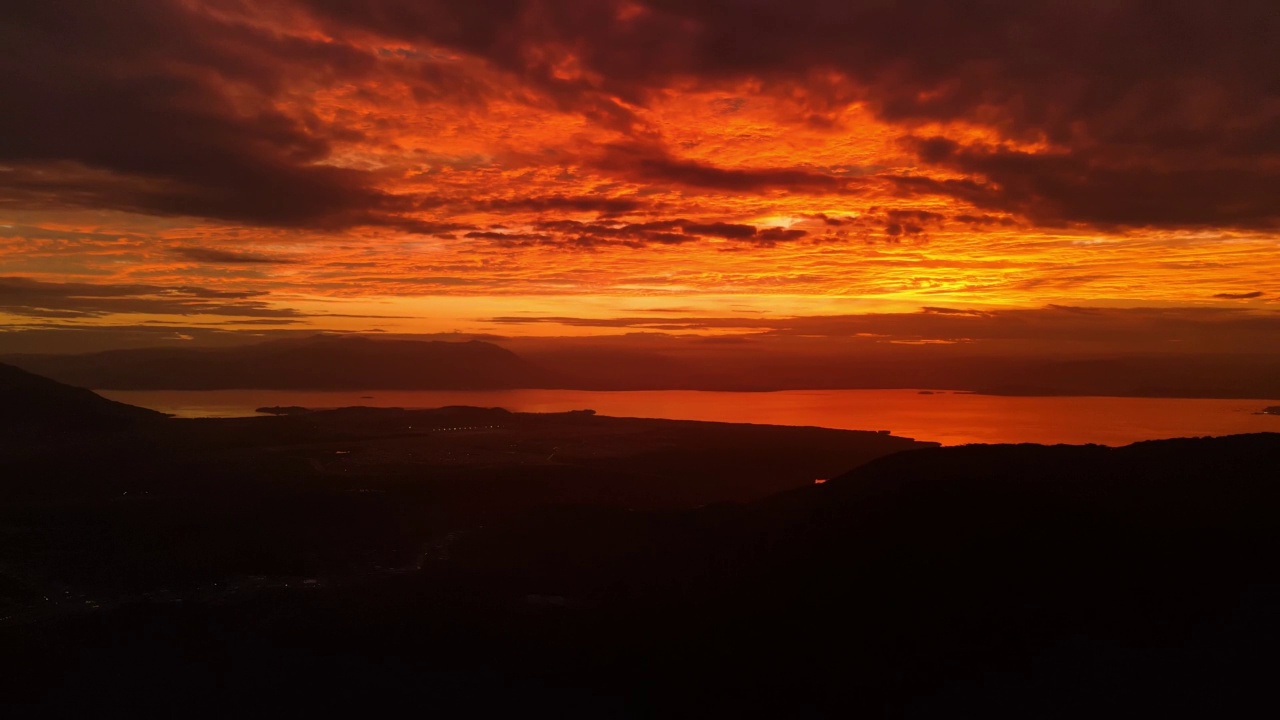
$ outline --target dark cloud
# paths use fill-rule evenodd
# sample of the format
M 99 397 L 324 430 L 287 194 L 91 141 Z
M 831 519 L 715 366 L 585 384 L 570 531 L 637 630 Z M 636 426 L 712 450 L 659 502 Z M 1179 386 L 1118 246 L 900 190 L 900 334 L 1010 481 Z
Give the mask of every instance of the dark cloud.
M 939 138 L 909 143 L 927 161 L 980 179 L 965 182 L 896 178 L 900 186 L 956 197 L 979 207 L 1021 215 L 1038 224 L 1052 226 L 1079 223 L 1100 227 L 1212 227 L 1270 228 L 1280 226 L 1280 195 L 1273 190 L 1280 185 L 1280 171 L 1262 157 L 1249 164 L 1206 156 L 1201 163 L 1171 158 L 1163 163 L 1158 153 L 1138 159 L 1110 148 L 1079 149 L 1031 153 L 984 145 L 964 145 Z
M 208 315 L 271 318 L 302 317 L 302 313 L 292 309 L 276 307 L 262 299 L 266 293 L 222 291 L 192 286 L 161 286 L 138 284 L 52 283 L 17 277 L 0 277 L 0 311 L 23 316 L 51 318 L 85 318 L 124 313 L 187 315 L 203 314 Z
M 1254 292 L 1238 293 L 1222 293 L 1216 294 L 1212 297 L 1219 299 L 1239 300 L 1248 299 L 1253 299 L 1261 297 L 1266 293 L 1259 291 L 1252 291 Z
M 584 318 L 557 316 L 500 316 L 487 319 L 488 322 L 499 324 L 522 325 L 547 324 L 574 327 L 613 328 L 625 328 L 655 331 L 695 331 L 726 327 L 743 328 L 761 327 L 757 321 L 747 321 L 732 325 L 728 325 L 733 319 L 717 318 L 697 318 L 685 319 L 634 317 L 606 318 Z
M 986 317 L 991 314 L 985 311 L 940 307 L 933 307 L 925 306 L 920 311 L 927 314 L 952 315 L 979 317 Z
M 891 221 L 896 222 L 930 223 L 939 224 L 945 219 L 944 215 L 936 212 L 921 210 L 899 209 L 890 209 L 884 213 Z M 875 212 L 876 208 L 871 208 L 870 212 Z
M 765 91 L 799 99 L 821 123 L 830 123 L 836 109 L 858 101 L 886 120 L 908 127 L 931 122 L 962 121 L 989 128 L 1003 140 L 1036 142 L 1048 150 L 1029 154 L 1001 144 L 940 149 L 926 139 L 915 147 L 922 162 L 960 171 L 968 178 L 898 180 L 902 190 L 951 194 L 983 208 L 1017 214 L 1038 223 L 1176 227 L 1212 225 L 1275 227 L 1280 218 L 1280 74 L 1280 14 L 1271 0 L 1172 0 L 1109 0 L 1105 2 L 997 0 L 651 0 L 627 4 L 642 11 L 622 13 L 622 0 L 420 2 L 416 0 L 313 1 L 306 4 L 337 29 L 355 27 L 405 39 L 432 42 L 484 57 L 550 91 L 568 105 L 607 106 L 611 97 L 642 105 L 654 90 L 680 83 L 755 79 Z M 735 191 L 793 188 L 824 192 L 846 189 L 835 179 L 801 169 L 729 170 L 652 153 L 614 159 L 610 166 L 645 181 Z M 572 48 L 576 62 L 594 73 L 592 82 L 557 80 L 547 48 Z
M 279 319 L 251 319 L 204 323 L 176 323 L 168 321 L 147 321 L 141 324 L 103 327 L 87 325 L 70 325 L 36 321 L 20 326 L 0 326 L 0 352 L 6 355 L 93 352 L 108 350 L 149 348 L 172 345 L 178 342 L 190 347 L 231 347 L 262 343 L 271 340 L 313 338 L 320 336 L 350 336 L 371 335 L 393 339 L 428 341 L 463 342 L 475 340 L 485 342 L 503 342 L 510 339 L 499 335 L 480 333 L 391 334 L 377 327 L 358 331 L 318 330 L 312 328 L 286 327 L 302 324 L 301 320 Z M 228 325 L 239 326 L 233 330 L 222 326 Z
M 653 307 L 641 309 L 641 312 L 687 314 L 693 312 L 693 309 L 689 307 Z
M 494 231 L 475 231 L 464 234 L 466 238 L 473 239 L 495 240 L 505 242 L 543 242 L 552 240 L 550 236 L 541 234 L 519 233 L 510 233 Z
M 819 193 L 853 193 L 859 190 L 857 182 L 849 179 L 801 168 L 724 168 L 698 161 L 675 158 L 663 148 L 650 144 L 611 145 L 595 163 L 598 168 L 634 179 L 657 184 L 676 185 L 705 189 L 738 192 L 784 191 L 789 190 Z
M 455 223 L 426 221 L 409 218 L 385 218 L 379 223 L 408 232 L 424 235 L 431 235 L 444 237 L 456 232 L 473 229 L 468 225 Z
M 841 109 L 856 103 L 912 133 L 930 123 L 961 122 L 988 130 L 986 141 L 962 143 L 925 135 L 906 145 L 923 167 L 949 171 L 946 180 L 908 172 L 884 178 L 903 195 L 938 194 L 956 197 L 995 217 L 1016 216 L 1041 225 L 1276 228 L 1280 223 L 1280 18 L 1273 0 L 1105 0 L 971 0 L 285 0 L 271 6 L 278 19 L 296 11 L 298 28 L 314 21 L 323 32 L 285 35 L 250 21 L 267 6 L 238 0 L 18 1 L 0 19 L 0 151 L 0 198 L 78 204 L 166 215 L 195 215 L 261 225 L 324 228 L 379 225 L 413 229 L 405 214 L 420 209 L 419 200 L 387 193 L 378 173 L 329 165 L 336 145 L 361 137 L 361 123 L 281 104 L 289 89 L 359 85 L 384 72 L 409 85 L 415 97 L 482 104 L 485 92 L 448 64 L 427 62 L 425 48 L 441 47 L 481 59 L 531 98 L 628 134 L 635 142 L 606 148 L 592 167 L 641 183 L 727 192 L 857 193 L 868 181 L 813 167 L 732 168 L 673 156 L 636 114 L 659 92 L 674 87 L 716 87 L 744 81 L 801 107 L 798 121 L 835 130 Z M 639 209 L 634 200 L 553 198 L 512 201 L 511 208 L 623 213 Z M 891 218 L 883 228 L 888 235 L 910 235 L 928 222 Z M 411 47 L 383 53 L 367 52 L 368 37 L 395 39 Z M 563 73 L 566 58 L 582 72 Z
M 256 319 L 228 320 L 217 324 L 231 326 L 257 326 L 272 327 L 277 326 L 300 325 L 305 324 L 306 321 L 299 319 L 291 319 L 273 318 L 271 319 Z
M 660 332 L 750 331 L 758 334 L 752 337 L 783 339 L 791 342 L 811 338 L 844 339 L 871 344 L 908 341 L 940 341 L 966 344 L 973 352 L 1060 352 L 1066 350 L 1189 353 L 1223 352 L 1256 353 L 1280 352 L 1280 313 L 1251 313 L 1241 309 L 1205 308 L 1107 308 L 1052 305 L 1038 308 L 981 311 L 964 309 L 927 307 L 916 313 L 874 313 L 855 315 L 772 318 L 750 317 L 641 317 L 595 318 L 523 316 L 491 318 L 490 322 L 505 324 L 538 324 Z
M 827 225 L 833 227 L 840 227 L 845 225 L 851 221 L 847 218 L 832 217 L 823 213 L 819 213 L 811 216 L 814 219 L 821 220 Z
M 173 248 L 172 252 L 190 260 L 214 264 L 286 264 L 294 262 L 290 259 L 258 254 L 210 248 L 194 247 Z
M 743 239 L 755 237 L 757 233 L 757 228 L 750 225 L 719 223 L 700 224 L 696 223 L 683 223 L 682 228 L 686 234 L 717 237 L 729 239 Z
M 498 210 L 517 210 L 538 212 L 559 211 L 598 212 L 605 216 L 617 215 L 633 212 L 642 208 L 645 203 L 633 198 L 584 197 L 548 196 L 505 200 L 493 200 L 478 202 L 473 204 L 477 209 Z
M 167 0 L 122 0 L 110 3 L 64 1 L 19 3 L 6 7 L 0 28 L 0 93 L 5 109 L 0 115 L 0 162 L 11 167 L 0 175 L 0 192 L 29 204 L 43 200 L 163 215 L 192 215 L 260 225 L 331 228 L 384 223 L 408 207 L 405 200 L 378 190 L 376 174 L 326 164 L 334 142 L 358 137 L 358 131 L 324 122 L 307 111 L 284 112 L 277 101 L 289 82 L 362 78 L 376 67 L 376 59 L 349 45 L 278 34 L 210 12 L 222 3 L 184 3 Z
M 797 240 L 808 235 L 807 231 L 800 229 L 774 228 L 769 228 L 760 231 L 754 238 L 758 243 L 765 244 L 774 244 L 780 242 L 789 242 Z
M 168 286 L 145 284 L 56 283 L 20 277 L 0 277 L 0 313 L 51 320 L 89 319 L 121 314 L 168 315 L 186 316 L 209 315 L 225 318 L 268 319 L 273 321 L 310 318 L 410 319 L 403 316 L 388 316 L 334 313 L 308 313 L 270 303 L 266 292 L 219 290 L 195 286 Z M 422 278 L 420 282 L 434 285 L 455 284 L 452 278 Z M 21 328 L 1 325 L 0 330 Z M 228 324 L 225 319 L 217 324 Z
M 107 328 L 33 322 L 23 327 L 0 327 L 0 352 L 16 354 L 37 353 L 74 353 L 94 351 L 144 348 L 171 345 L 176 342 L 202 346 L 235 346 L 260 342 L 264 340 L 311 335 L 315 332 L 297 329 L 255 328 L 251 330 L 226 330 L 201 326 L 165 324 L 114 325 Z M 290 323 L 290 320 L 270 320 L 272 324 Z
M 651 243 L 662 244 L 681 244 L 708 238 L 719 238 L 768 246 L 781 242 L 793 241 L 807 236 L 807 230 L 776 228 L 758 228 L 752 225 L 720 222 L 697 222 L 684 219 L 673 219 L 640 223 L 625 223 L 601 221 L 587 222 L 568 220 L 543 221 L 537 227 L 555 236 L 541 235 L 533 236 L 493 231 L 468 233 L 466 237 L 496 240 L 537 240 L 544 243 L 577 244 L 591 247 L 610 244 L 616 244 L 639 248 Z
M 873 206 L 855 217 L 834 218 L 821 214 L 812 217 L 830 227 L 839 228 L 811 241 L 828 242 L 842 240 L 852 236 L 867 242 L 878 240 L 894 243 L 902 242 L 904 238 L 914 240 L 926 240 L 930 230 L 942 228 L 950 222 L 964 222 L 966 216 L 949 217 L 943 214 L 923 209 L 899 208 L 888 209 Z
M 953 216 L 951 219 L 958 222 L 976 226 L 994 226 L 996 225 L 1008 227 L 1013 226 L 1017 224 L 1013 218 L 1006 216 L 998 216 L 986 214 L 978 215 L 963 213 Z

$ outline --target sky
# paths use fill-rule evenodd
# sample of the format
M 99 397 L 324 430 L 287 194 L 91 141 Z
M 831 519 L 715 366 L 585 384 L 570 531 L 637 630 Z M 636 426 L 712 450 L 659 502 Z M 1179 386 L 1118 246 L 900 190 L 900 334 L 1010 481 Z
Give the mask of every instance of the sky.
M 1280 327 L 1280 8 L 1272 0 L 286 0 L 15 0 L 0 13 L 0 350 L 84 350 L 132 344 L 202 343 L 322 330 L 568 336 L 638 333 L 866 338 L 908 344 L 977 342 L 1010 334 L 1087 343 L 1101 335 L 1158 350 L 1176 342 L 1268 349 Z

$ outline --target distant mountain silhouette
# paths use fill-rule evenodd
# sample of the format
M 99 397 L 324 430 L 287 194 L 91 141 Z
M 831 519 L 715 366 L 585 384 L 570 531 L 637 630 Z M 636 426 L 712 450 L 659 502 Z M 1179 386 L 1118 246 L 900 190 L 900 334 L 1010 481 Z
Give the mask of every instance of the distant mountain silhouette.
M 200 390 L 233 389 L 331 390 L 396 389 L 404 390 L 489 389 L 534 387 L 545 384 L 547 373 L 509 351 L 489 343 L 370 339 L 362 336 L 319 336 L 302 339 L 292 339 L 234 348 L 160 348 L 112 351 L 80 355 L 35 355 L 15 357 L 10 360 L 27 369 L 68 383 L 102 389 L 135 390 Z
M 6 432 L 23 431 L 42 431 L 50 429 L 110 429 L 163 419 L 164 414 L 108 400 L 88 390 L 63 384 L 9 365 L 0 364 L 0 425 Z
M 972 391 L 995 395 L 1244 398 L 1280 398 L 1280 367 L 1274 354 L 1236 355 L 1186 354 L 1062 358 L 1015 354 L 948 355 L 934 347 L 904 355 L 869 355 L 772 351 L 762 346 L 700 346 L 675 353 L 673 345 L 599 346 L 567 338 L 512 342 L 512 349 L 480 340 L 460 342 L 362 335 L 320 335 L 230 348 L 150 348 L 67 355 L 0 355 L 0 360 L 74 385 L 104 389 L 141 390 L 275 389 L 280 390 L 460 390 L 534 388 L 592 390 L 676 390 L 755 391 L 811 389 L 940 389 Z

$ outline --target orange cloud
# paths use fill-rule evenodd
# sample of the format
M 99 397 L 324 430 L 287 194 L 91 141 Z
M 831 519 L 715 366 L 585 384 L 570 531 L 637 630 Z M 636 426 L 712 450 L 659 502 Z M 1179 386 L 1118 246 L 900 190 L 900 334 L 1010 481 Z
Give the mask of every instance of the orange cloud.
M 0 25 L 0 101 L 0 274 L 14 278 L 0 322 L 17 327 L 43 309 L 45 320 L 103 323 L 178 317 L 194 312 L 176 289 L 196 287 L 244 299 L 219 305 L 217 321 L 278 319 L 315 328 L 352 326 L 358 316 L 387 315 L 394 329 L 477 329 L 534 301 L 550 311 L 588 305 L 604 317 L 671 300 L 693 317 L 721 311 L 727 297 L 772 316 L 934 308 L 970 311 L 1043 305 L 1272 307 L 1279 286 L 1280 64 L 1269 3 L 1248 1 L 1206 13 L 1182 4 L 1152 22 L 1147 3 L 990 3 L 986 13 L 964 13 L 943 0 L 872 3 L 814 0 L 752 2 L 749 11 L 728 0 L 524 0 L 311 2 L 125 0 L 25 6 Z M 38 304 L 33 287 L 84 288 L 88 315 Z M 127 303 L 88 288 L 151 288 Z

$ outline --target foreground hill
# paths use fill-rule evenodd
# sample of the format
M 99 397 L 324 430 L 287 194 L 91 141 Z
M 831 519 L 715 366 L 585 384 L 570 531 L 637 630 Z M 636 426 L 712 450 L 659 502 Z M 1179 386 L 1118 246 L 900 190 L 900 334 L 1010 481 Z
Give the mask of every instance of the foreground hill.
M 1267 695 L 1263 649 L 1280 639 L 1280 577 L 1273 559 L 1280 550 L 1280 434 L 1152 442 L 1123 447 L 975 446 L 918 450 L 882 458 L 826 483 L 740 506 L 648 517 L 560 512 L 476 536 L 453 550 L 453 560 L 506 579 L 515 588 L 626 609 L 632 653 L 669 666 L 661 682 L 671 702 L 688 695 L 719 698 L 731 707 L 787 715 L 960 716 L 1067 717 L 1152 712 L 1212 713 Z
M 503 348 L 479 341 L 453 342 L 373 339 L 361 336 L 318 336 L 230 348 L 160 348 L 112 351 L 79 355 L 29 355 L 9 357 L 14 364 L 64 382 L 101 389 L 126 390 L 206 390 L 229 389 L 336 390 L 397 389 L 406 390 L 491 389 L 532 387 L 545 384 L 546 373 Z
M 118 428 L 163 419 L 164 414 L 108 400 L 88 390 L 70 386 L 32 374 L 16 367 L 0 364 L 0 425 L 6 432 L 41 431 L 52 429 L 97 429 Z
M 152 574 L 164 566 L 153 554 L 190 544 L 182 563 L 217 557 L 230 567 L 297 564 L 312 577 L 215 586 L 0 628 L 0 641 L 21 671 L 0 684 L 7 697 L 39 703 L 43 688 L 56 688 L 59 703 L 195 703 L 211 709 L 266 706 L 369 709 L 415 701 L 455 715 L 538 709 L 564 716 L 967 717 L 1232 716 L 1274 705 L 1269 654 L 1280 638 L 1280 522 L 1280 434 L 1160 441 L 1123 447 L 980 446 L 914 449 L 879 458 L 819 486 L 798 481 L 780 495 L 692 508 L 681 486 L 709 483 L 723 491 L 782 455 L 760 452 L 769 436 L 804 459 L 829 440 L 756 428 L 566 416 L 525 417 L 469 410 L 443 424 L 501 428 L 411 437 L 429 416 L 363 411 L 293 418 L 175 423 L 183 433 L 216 433 L 216 441 L 185 438 L 212 471 L 235 459 L 227 480 L 174 487 L 150 480 L 153 496 L 122 502 L 117 493 L 95 514 L 80 508 L 64 524 L 77 533 L 90 521 L 110 527 L 94 544 L 113 543 L 82 572 L 109 562 L 111 579 L 132 553 Z M 413 542 L 418 563 L 393 574 L 337 577 L 321 574 L 329 545 L 359 556 Z M 263 474 L 271 492 L 254 491 L 248 468 L 286 460 L 282 453 L 313 458 L 316 475 Z M 630 469 L 647 472 L 642 484 L 687 501 L 639 503 L 615 484 Z M 487 510 L 552 472 L 559 479 L 513 513 Z M 31 506 L 20 505 L 7 522 L 31 545 Z M 511 451 L 512 474 L 497 484 L 486 478 L 494 457 Z M 352 417 L 358 429 L 380 423 L 389 440 L 354 442 Z M 241 449 L 274 433 L 280 449 L 247 456 Z M 79 559 L 75 541 L 52 542 L 51 557 Z M 716 449 L 696 461 L 671 443 Z M 440 524 L 427 538 L 412 531 L 414 522 Z M 396 463 L 399 470 L 374 474 L 370 463 Z

